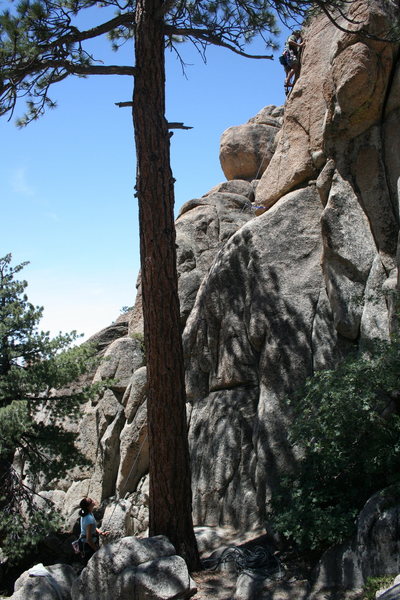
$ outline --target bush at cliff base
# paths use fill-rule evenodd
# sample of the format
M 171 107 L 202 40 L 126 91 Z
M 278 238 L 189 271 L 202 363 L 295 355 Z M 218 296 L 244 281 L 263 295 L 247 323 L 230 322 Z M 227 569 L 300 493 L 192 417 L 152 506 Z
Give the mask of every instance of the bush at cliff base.
M 274 497 L 270 517 L 276 530 L 301 549 L 323 549 L 332 544 L 341 542 L 355 531 L 356 516 L 368 498 L 375 492 L 391 484 L 400 482 L 400 338 L 397 334 L 388 342 L 377 341 L 368 355 L 360 355 L 347 358 L 337 369 L 318 372 L 307 381 L 302 391 L 289 401 L 293 411 L 293 418 L 289 433 L 290 440 L 301 457 L 296 471 L 282 480 L 280 492 Z

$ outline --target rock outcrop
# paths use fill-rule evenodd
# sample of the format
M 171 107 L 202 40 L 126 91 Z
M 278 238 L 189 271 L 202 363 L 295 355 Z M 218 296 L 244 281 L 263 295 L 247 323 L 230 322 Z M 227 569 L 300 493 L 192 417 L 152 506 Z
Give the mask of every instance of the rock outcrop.
M 132 600 L 144 598 L 151 600 L 176 600 L 188 598 L 197 590 L 194 581 L 190 578 L 185 561 L 175 554 L 175 549 L 167 539 L 161 536 L 140 540 L 133 538 L 123 538 L 117 542 L 104 546 L 95 554 L 72 587 L 71 594 L 71 600 L 110 600 L 114 598 L 121 600 Z
M 338 587 L 343 591 L 361 591 L 365 583 L 369 577 L 377 577 L 383 574 L 396 574 L 400 572 L 400 539 L 399 535 L 400 519 L 400 499 L 399 490 L 395 487 L 391 487 L 376 494 L 366 503 L 357 520 L 357 533 L 351 541 L 340 546 L 336 546 L 325 553 L 319 564 L 310 600 L 323 600 L 335 597 Z
M 245 125 L 231 127 L 222 134 L 220 148 L 220 163 L 225 176 L 229 180 L 239 179 L 244 180 L 252 180 L 259 179 L 266 169 L 272 159 L 276 146 L 276 139 L 282 123 L 283 110 L 274 106 L 270 106 L 263 109 Z
M 390 327 L 390 304 L 384 292 L 397 284 L 398 192 L 395 185 L 400 175 L 396 163 L 391 170 L 384 160 L 389 130 L 387 122 L 399 117 L 397 82 L 397 45 L 340 32 L 325 17 L 314 20 L 306 32 L 302 72 L 287 103 L 275 151 L 256 188 L 255 205 L 270 209 L 240 228 L 221 249 L 200 288 L 184 333 L 187 367 L 195 515 L 200 523 L 225 523 L 249 526 L 265 519 L 264 509 L 279 477 L 296 459 L 286 441 L 286 425 L 290 417 L 282 400 L 316 370 L 334 365 L 355 346 L 367 347 L 373 338 L 388 338 Z M 394 4 L 371 3 L 352 4 L 353 15 L 366 24 L 374 35 L 384 37 L 397 10 Z
M 14 587 L 14 594 L 11 596 L 12 600 L 70 600 L 71 596 L 70 592 L 73 584 L 77 576 L 74 570 L 71 566 L 63 564 L 55 564 L 44 568 L 41 563 L 34 568 L 23 573 L 17 580 Z
M 171 543 L 163 535 L 146 539 L 123 538 L 113 544 L 103 546 L 91 559 L 79 575 L 68 565 L 55 565 L 44 568 L 42 563 L 22 574 L 15 584 L 15 590 L 11 600 L 143 600 L 184 600 L 196 593 L 196 585 L 189 575 L 185 561 L 177 555 Z
M 188 201 L 182 208 L 176 222 L 179 284 L 187 382 L 189 435 L 192 462 L 194 515 L 196 525 L 225 526 L 248 530 L 265 526 L 266 510 L 280 476 L 295 463 L 297 456 L 285 437 L 291 416 L 284 399 L 317 370 L 333 366 L 355 347 L 367 348 L 373 338 L 388 339 L 393 321 L 393 304 L 388 293 L 398 288 L 397 255 L 400 206 L 400 68 L 397 45 L 382 40 L 397 13 L 396 3 L 375 1 L 350 3 L 352 14 L 373 36 L 365 37 L 339 30 L 323 15 L 312 21 L 305 33 L 305 45 L 301 74 L 283 110 L 268 106 L 245 125 L 232 128 L 222 135 L 221 162 L 228 181 L 220 184 L 200 198 Z M 99 399 L 85 407 L 79 431 L 80 444 L 94 464 L 90 470 L 75 471 L 53 496 L 71 524 L 81 495 L 91 494 L 106 505 L 105 517 L 119 535 L 138 534 L 146 529 L 148 450 L 146 432 L 146 370 L 143 350 L 140 290 L 127 333 L 107 346 L 106 359 L 94 378 L 114 377 L 119 381 Z M 254 216 L 261 205 L 263 214 Z

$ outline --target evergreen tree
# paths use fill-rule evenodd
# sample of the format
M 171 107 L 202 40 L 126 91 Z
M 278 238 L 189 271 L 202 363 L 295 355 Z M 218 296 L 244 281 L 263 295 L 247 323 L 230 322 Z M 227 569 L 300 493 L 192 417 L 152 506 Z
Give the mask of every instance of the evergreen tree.
M 75 331 L 50 339 L 48 333 L 37 330 L 43 309 L 30 303 L 25 292 L 28 282 L 14 278 L 28 263 L 11 266 L 11 253 L 0 259 L 0 511 L 0 544 L 9 559 L 17 558 L 58 524 L 57 516 L 53 514 L 51 503 L 38 511 L 35 490 L 38 484 L 45 485 L 48 481 L 60 478 L 71 468 L 86 461 L 74 444 L 75 434 L 62 428 L 63 420 L 78 418 L 81 403 L 98 392 L 98 386 L 88 386 L 75 391 L 67 387 L 95 364 L 94 349 L 88 344 L 69 348 L 78 337 Z
M 98 5 L 97 0 L 21 0 L 0 15 L 0 114 L 13 113 L 19 96 L 28 98 L 28 111 L 19 124 L 26 124 L 56 105 L 49 96 L 49 87 L 71 75 L 113 74 L 134 76 L 133 116 L 137 159 L 137 181 L 136 186 L 139 208 L 144 325 L 148 370 L 148 415 L 150 458 L 150 534 L 167 534 L 191 568 L 198 568 L 199 562 L 192 524 L 189 456 L 186 429 L 184 371 L 177 290 L 173 179 L 170 164 L 170 142 L 169 125 L 165 117 L 165 76 L 164 53 L 166 45 L 174 50 L 177 41 L 192 41 L 203 53 L 209 44 L 218 45 L 244 56 L 251 56 L 245 52 L 245 46 L 257 35 L 262 36 L 269 47 L 273 47 L 273 42 L 263 36 L 277 34 L 276 18 L 288 23 L 302 20 L 311 8 L 318 8 L 330 15 L 340 15 L 345 4 L 351 4 L 352 0 L 251 0 L 190 0 L 104 0 L 99 6 L 116 8 L 116 16 L 86 30 L 79 30 L 75 18 L 80 12 Z M 115 48 L 127 40 L 134 40 L 136 65 L 124 66 L 99 64 L 85 45 L 86 41 L 106 35 L 110 38 Z M 92 13 L 95 21 L 101 11 Z M 273 58 L 269 55 L 252 58 Z

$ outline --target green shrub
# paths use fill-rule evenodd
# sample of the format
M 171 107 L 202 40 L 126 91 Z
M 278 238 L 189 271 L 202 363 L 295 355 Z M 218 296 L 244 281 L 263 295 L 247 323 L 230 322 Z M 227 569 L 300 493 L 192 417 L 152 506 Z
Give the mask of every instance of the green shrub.
M 322 549 L 327 546 L 342 541 L 354 531 L 356 517 L 365 502 L 374 492 L 400 480 L 400 427 L 399 404 L 400 344 L 397 335 L 389 342 L 376 342 L 370 356 L 350 356 L 337 369 L 318 372 L 308 380 L 300 393 L 289 401 L 293 411 L 292 424 L 289 433 L 289 439 L 301 457 L 296 470 L 281 481 L 280 491 L 272 501 L 272 511 L 270 515 L 276 529 L 302 549 Z
M 363 590 L 362 600 L 375 600 L 376 592 L 380 589 L 385 589 L 389 587 L 393 584 L 394 576 L 390 575 L 386 575 L 381 577 L 372 577 L 368 578 Z

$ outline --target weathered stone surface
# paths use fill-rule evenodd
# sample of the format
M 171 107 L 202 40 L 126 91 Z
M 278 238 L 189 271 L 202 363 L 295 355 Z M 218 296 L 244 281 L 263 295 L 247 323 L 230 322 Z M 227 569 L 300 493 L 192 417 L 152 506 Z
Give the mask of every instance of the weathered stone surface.
M 116 487 L 118 494 L 123 497 L 126 493 L 134 491 L 140 479 L 147 473 L 149 465 L 149 453 L 147 435 L 147 413 L 146 406 L 142 405 L 138 410 L 135 416 L 135 419 L 130 422 L 126 422 L 121 432 L 119 450 L 121 454 L 117 478 Z
M 248 124 L 257 123 L 275 126 L 275 127 L 279 127 L 282 125 L 284 112 L 284 106 L 268 105 L 260 110 L 256 115 L 248 120 Z
M 367 130 L 380 121 L 387 87 L 390 78 L 394 55 L 396 50 L 393 44 L 375 41 L 366 37 L 361 40 L 334 27 L 327 18 L 313 20 L 305 33 L 305 47 L 303 51 L 301 74 L 286 104 L 284 120 L 276 151 L 262 177 L 256 193 L 256 203 L 269 207 L 283 195 L 305 181 L 317 175 L 319 164 L 315 162 L 316 153 L 324 152 L 327 158 L 335 157 L 338 152 L 343 156 L 344 144 Z M 396 9 L 394 3 L 384 6 L 377 2 L 356 2 L 354 8 L 359 20 L 384 37 L 384 32 L 388 30 Z
M 115 590 L 116 597 L 122 600 L 170 600 L 187 599 L 194 594 L 197 588 L 195 582 L 190 578 L 185 561 L 180 556 L 170 556 L 142 564 L 136 568 L 126 568 L 117 580 Z
M 400 584 L 397 584 L 384 592 L 384 593 L 377 595 L 377 598 L 379 598 L 382 600 L 399 600 L 400 596 Z
M 136 485 L 135 493 L 125 494 L 125 498 L 113 499 L 107 506 L 103 515 L 102 529 L 110 531 L 110 535 L 107 539 L 112 541 L 121 537 L 135 535 L 133 536 L 144 537 L 149 534 L 147 533 L 148 525 L 148 474 Z
M 120 338 L 125 337 L 128 333 L 128 326 L 130 315 L 129 313 L 123 313 L 111 325 L 103 329 L 89 338 L 88 342 L 94 344 L 99 352 L 102 353 L 107 349 L 112 342 Z
M 144 332 L 143 314 L 142 305 L 141 280 L 141 273 L 139 273 L 136 284 L 136 288 L 137 292 L 134 306 L 132 310 L 129 315 L 129 321 L 128 334 L 132 336 L 133 335 L 138 335 L 138 334 L 143 336 Z
M 398 64 L 395 72 L 393 81 L 385 108 L 385 118 L 383 126 L 383 153 L 385 164 L 385 169 L 391 201 L 395 215 L 398 221 L 400 217 L 400 137 L 398 133 L 400 121 L 400 64 Z
M 399 573 L 400 567 L 400 540 L 398 534 L 400 522 L 400 499 L 398 491 L 394 486 L 376 494 L 366 503 L 358 518 L 357 534 L 350 543 L 337 546 L 326 552 L 320 563 L 310 599 L 315 600 L 321 598 L 332 599 L 345 590 L 361 590 L 368 577 L 377 577 L 387 574 Z
M 239 195 L 244 197 L 253 202 L 254 198 L 254 189 L 252 183 L 246 180 L 236 179 L 235 180 L 227 181 L 218 184 L 205 194 L 202 198 L 205 198 L 211 194 L 219 192 L 224 193 L 230 193 Z M 183 214 L 184 210 L 184 207 L 187 207 L 189 203 L 186 203 L 181 209 L 180 214 Z
M 220 159 L 221 167 L 225 175 L 228 180 L 239 179 L 251 180 L 259 178 L 267 167 L 271 159 L 275 149 L 275 138 L 279 130 L 278 126 L 266 125 L 259 123 L 249 123 L 244 125 L 231 127 L 224 132 L 221 137 L 220 148 Z
M 378 598 L 383 598 L 383 600 L 395 600 L 400 597 L 400 575 L 397 575 L 390 586 L 386 588 L 382 588 L 377 591 L 375 597 Z
M 328 202 L 321 216 L 322 234 L 324 242 L 323 267 L 327 292 L 333 312 L 334 320 L 336 328 L 340 334 L 349 339 L 356 339 L 359 333 L 362 308 L 360 302 L 376 251 L 376 245 L 369 226 L 368 220 L 361 207 L 352 186 L 337 172 L 333 178 Z
M 275 150 L 277 137 L 282 123 L 283 108 L 270 105 L 262 109 L 258 114 L 243 125 L 231 127 L 222 134 L 220 145 L 220 161 L 223 172 L 228 180 L 249 180 L 259 179 L 269 163 Z
M 207 279 L 202 286 L 184 332 L 184 344 L 187 361 L 187 388 L 191 405 L 189 438 L 192 450 L 194 505 L 196 522 L 209 525 L 224 523 L 250 528 L 258 524 L 255 516 L 265 502 L 274 478 L 274 469 L 294 459 L 289 450 L 284 451 L 285 410 L 279 395 L 291 389 L 311 371 L 312 362 L 310 340 L 314 318 L 314 308 L 322 281 L 320 262 L 322 247 L 319 222 L 322 208 L 314 186 L 288 195 L 260 219 L 251 221 L 234 235 L 216 257 Z
M 325 164 L 322 169 L 316 181 L 316 186 L 319 193 L 322 205 L 325 207 L 328 201 L 329 195 L 336 166 L 334 159 L 329 159 Z
M 114 494 L 119 464 L 119 437 L 124 424 L 124 408 L 120 402 L 121 398 L 119 394 L 109 389 L 98 400 L 87 402 L 80 423 L 77 445 L 91 462 L 90 466 L 78 466 L 70 474 L 70 482 L 65 482 L 66 492 L 63 514 L 67 516 L 68 520 L 76 518 L 76 512 L 81 498 L 89 495 L 100 502 L 104 499 Z
M 128 422 L 132 421 L 138 409 L 144 402 L 146 398 L 147 386 L 147 368 L 144 366 L 136 370 L 133 375 L 122 399 L 122 403 L 125 407 L 125 416 Z
M 364 297 L 365 298 L 360 326 L 361 344 L 364 349 L 368 347 L 373 340 L 382 339 L 388 340 L 390 331 L 389 314 L 387 308 L 387 295 L 384 289 L 384 284 L 388 281 L 387 274 L 382 264 L 380 256 L 376 255 L 372 264 L 369 276 L 366 284 Z
M 142 366 L 144 361 L 142 343 L 139 339 L 132 337 L 116 339 L 109 347 L 104 355 L 104 359 L 100 365 L 94 377 L 94 382 L 113 378 L 116 382 L 111 386 L 115 391 L 124 392 L 130 381 L 131 376 L 135 370 Z
M 359 195 L 361 204 L 369 221 L 371 231 L 385 267 L 389 271 L 394 265 L 393 257 L 396 253 L 396 245 L 398 226 L 387 182 L 385 165 L 383 160 L 382 133 L 381 127 L 373 126 L 364 134 L 358 137 L 352 149 L 353 162 L 350 169 L 354 179 L 354 188 Z
M 336 105 L 333 120 L 334 125 L 340 130 L 346 130 L 347 137 L 354 137 L 366 130 L 376 122 L 382 108 L 387 79 L 390 73 L 392 52 L 389 46 L 377 48 L 363 40 L 346 47 L 333 58 L 331 74 L 335 93 Z
M 165 537 L 159 536 L 140 540 L 132 537 L 125 538 L 101 548 L 92 558 L 72 587 L 72 600 L 128 600 L 160 599 L 164 600 L 186 598 L 190 596 L 195 590 L 194 582 L 190 579 L 185 562 L 179 557 L 175 556 L 175 549 Z
M 253 188 L 249 182 L 237 181 L 218 186 L 200 199 L 190 201 L 183 206 L 176 222 L 177 248 L 177 262 L 179 293 L 182 324 L 184 324 L 193 307 L 201 281 L 207 273 L 218 250 L 239 227 L 254 217 L 250 203 L 253 196 Z
M 126 530 L 132 535 L 137 535 L 144 536 L 148 535 L 148 517 L 149 495 L 149 475 L 147 474 L 139 483 L 135 491 L 130 495 L 131 505 L 131 512 L 130 529 Z
M 399 289 L 397 266 L 400 260 L 398 239 L 400 160 L 400 75 L 392 60 L 399 45 L 356 37 L 334 28 L 324 17 L 317 18 L 306 32 L 302 73 L 285 106 L 285 113 L 275 151 L 261 181 L 233 180 L 218 184 L 203 196 L 185 203 L 176 222 L 179 284 L 187 373 L 189 438 L 192 461 L 195 522 L 200 525 L 249 529 L 265 526 L 266 508 L 280 478 L 299 458 L 287 442 L 287 429 L 292 419 L 285 397 L 318 369 L 332 368 L 354 348 L 368 349 L 374 338 L 387 339 L 394 326 L 395 301 L 384 294 Z M 94 468 L 75 471 L 71 481 L 61 484 L 71 516 L 83 494 L 108 501 L 107 515 L 118 534 L 142 532 L 147 526 L 147 447 L 144 443 L 146 383 L 145 369 L 136 360 L 132 342 L 116 342 L 110 356 L 121 349 L 120 359 L 105 364 L 99 378 L 120 372 L 122 384 L 86 406 L 80 423 L 80 444 L 93 460 Z M 366 575 L 364 561 L 375 561 L 369 549 L 364 560 L 358 544 L 330 554 L 329 581 L 358 587 Z M 351 9 L 378 35 L 392 19 L 394 2 L 351 2 Z M 265 127 L 278 130 L 282 122 L 282 108 L 267 107 L 249 121 L 247 131 Z M 142 331 L 140 292 L 129 330 Z M 387 565 L 398 568 L 391 559 L 382 558 L 374 571 Z M 254 204 L 271 208 L 255 219 Z M 370 538 L 380 553 L 380 532 Z M 323 598 L 325 579 L 316 597 Z M 399 555 L 392 539 L 393 556 Z M 248 151 L 254 157 L 254 143 Z M 394 532 L 398 526 L 390 517 Z
M 119 449 L 120 457 L 116 485 L 116 490 L 120 497 L 124 497 L 127 493 L 134 492 L 140 479 L 148 472 L 149 458 L 147 436 L 147 413 L 146 404 L 147 382 L 147 371 L 146 367 L 140 367 L 133 375 L 122 401 L 125 406 L 125 421 L 119 437 Z
M 44 568 L 49 574 L 45 576 L 30 576 L 28 571 L 24 572 L 16 581 L 14 589 L 14 593 L 11 597 L 12 600 L 70 600 L 71 596 L 70 591 L 74 581 L 76 580 L 77 576 L 74 570 L 71 566 L 62 564 L 49 565 Z

